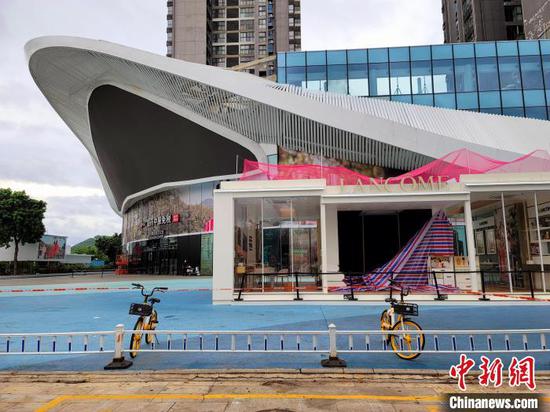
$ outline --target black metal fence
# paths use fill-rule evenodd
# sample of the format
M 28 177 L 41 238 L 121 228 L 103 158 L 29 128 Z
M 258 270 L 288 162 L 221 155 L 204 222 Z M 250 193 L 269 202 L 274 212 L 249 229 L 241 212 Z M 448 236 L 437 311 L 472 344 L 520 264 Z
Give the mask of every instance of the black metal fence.
M 239 273 L 235 275 L 234 289 L 237 294 L 236 301 L 243 301 L 243 293 L 285 292 L 295 294 L 294 300 L 299 301 L 303 300 L 303 293 L 323 291 L 323 276 L 327 282 L 331 279 L 336 282 L 340 281 L 340 285 L 329 286 L 328 294 L 342 294 L 344 300 L 356 301 L 358 294 L 370 294 L 390 291 L 389 283 L 395 288 L 403 287 L 410 289 L 413 293 L 428 294 L 434 294 L 434 300 L 446 300 L 449 294 L 461 294 L 470 293 L 479 294 L 479 300 L 484 301 L 490 300 L 490 295 L 523 295 L 534 300 L 536 292 L 546 292 L 544 278 L 545 274 L 540 272 L 527 270 L 506 271 L 490 270 L 480 270 L 470 271 L 385 272 L 389 280 L 384 287 L 369 288 L 368 275 L 358 272 L 330 272 L 314 273 L 300 272 L 278 273 Z M 427 283 L 413 285 L 409 283 L 400 281 L 399 277 L 405 275 L 425 275 Z

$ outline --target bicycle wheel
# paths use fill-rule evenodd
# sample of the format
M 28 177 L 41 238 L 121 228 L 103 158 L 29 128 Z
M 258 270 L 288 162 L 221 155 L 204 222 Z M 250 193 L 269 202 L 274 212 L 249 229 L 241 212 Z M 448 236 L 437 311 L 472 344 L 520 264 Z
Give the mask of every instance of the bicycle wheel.
M 156 310 L 153 310 L 151 316 L 150 316 L 148 325 L 147 329 L 150 330 L 154 330 L 156 327 L 158 322 L 157 318 L 158 319 Z M 154 339 L 154 335 L 152 334 L 145 334 L 145 340 L 147 344 L 151 344 L 152 343 Z
M 131 358 L 135 358 L 138 354 L 137 350 L 139 350 L 141 343 L 142 333 L 140 332 L 143 328 L 143 319 L 140 317 L 137 321 L 134 327 L 134 332 L 131 337 L 130 344 L 130 354 Z
M 412 360 L 418 357 L 421 353 L 420 351 L 424 349 L 425 343 L 425 338 L 421 327 L 415 322 L 409 319 L 405 319 L 397 322 L 393 325 L 392 330 L 406 331 L 410 331 L 410 333 L 399 334 L 390 336 L 390 341 L 392 348 L 397 356 L 405 360 Z

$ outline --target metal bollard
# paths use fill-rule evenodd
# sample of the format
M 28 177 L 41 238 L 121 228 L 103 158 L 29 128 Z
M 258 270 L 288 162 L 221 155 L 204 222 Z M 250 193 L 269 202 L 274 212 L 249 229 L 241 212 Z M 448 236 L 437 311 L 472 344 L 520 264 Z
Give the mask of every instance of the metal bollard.
M 115 328 L 115 339 L 114 356 L 112 361 L 107 365 L 103 369 L 107 370 L 126 369 L 132 366 L 133 362 L 128 360 L 124 359 L 123 351 L 124 339 L 124 324 L 118 324 Z
M 321 361 L 321 365 L 324 367 L 345 367 L 347 366 L 346 362 L 338 357 L 337 349 L 336 336 L 336 326 L 331 323 L 328 328 L 329 338 L 329 358 Z
M 485 277 L 485 272 L 482 270 L 480 271 L 481 279 L 482 293 L 482 297 L 479 298 L 480 301 L 489 301 L 490 299 L 486 297 Z

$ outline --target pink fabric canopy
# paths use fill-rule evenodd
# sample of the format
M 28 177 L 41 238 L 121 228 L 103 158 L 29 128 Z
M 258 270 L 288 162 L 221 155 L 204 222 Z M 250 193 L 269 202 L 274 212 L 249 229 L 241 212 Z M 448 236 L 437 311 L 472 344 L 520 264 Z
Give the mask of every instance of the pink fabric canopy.
M 494 173 L 550 172 L 550 154 L 542 150 L 538 150 L 508 162 L 493 159 L 466 149 L 461 149 L 450 153 L 419 168 L 395 177 L 388 178 L 388 183 L 393 184 L 406 183 L 411 179 L 423 178 L 426 182 L 429 178 L 437 178 L 442 181 L 460 181 L 460 175 Z M 245 160 L 243 173 L 240 180 L 288 180 L 311 179 L 326 179 L 328 185 L 348 185 L 382 183 L 387 179 L 369 177 L 343 167 L 335 166 L 325 166 L 313 164 L 299 165 L 277 165 Z

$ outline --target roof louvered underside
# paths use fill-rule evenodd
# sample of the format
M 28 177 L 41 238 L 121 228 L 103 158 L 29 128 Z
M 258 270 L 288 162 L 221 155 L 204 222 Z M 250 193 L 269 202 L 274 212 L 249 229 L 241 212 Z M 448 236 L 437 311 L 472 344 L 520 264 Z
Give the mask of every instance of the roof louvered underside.
M 314 154 L 405 170 L 414 169 L 453 150 L 465 148 L 505 160 L 533 150 L 549 148 L 550 122 L 487 115 L 326 93 L 317 93 L 286 85 L 280 85 L 249 75 L 172 59 L 106 42 L 70 37 L 46 37 L 33 40 L 26 45 L 30 70 L 37 84 L 53 107 L 90 152 L 113 207 L 119 209 L 113 202 L 109 181 L 94 146 L 88 110 L 88 101 L 94 90 L 103 85 L 112 85 L 146 99 L 246 147 L 260 162 L 265 154 L 260 144 L 273 144 Z M 166 182 L 173 182 L 175 178 L 166 175 Z M 516 139 L 522 135 L 528 138 Z

